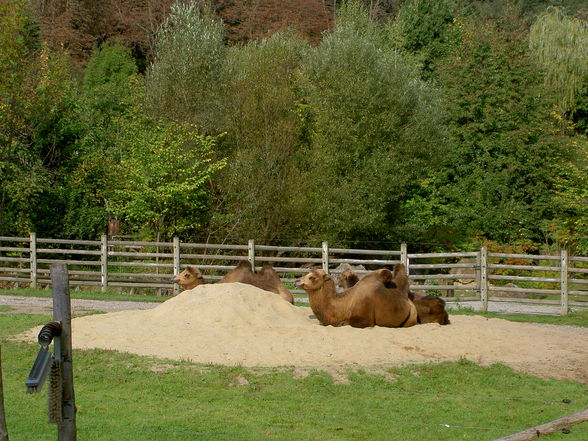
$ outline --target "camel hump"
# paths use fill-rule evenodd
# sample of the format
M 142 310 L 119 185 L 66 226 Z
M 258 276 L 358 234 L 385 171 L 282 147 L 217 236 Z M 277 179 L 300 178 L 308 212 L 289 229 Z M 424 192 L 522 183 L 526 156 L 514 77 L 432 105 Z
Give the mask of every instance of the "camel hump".
M 397 287 L 397 284 L 395 280 L 395 276 L 393 272 L 388 269 L 383 269 L 377 270 L 374 272 L 379 280 L 383 283 L 386 288 L 392 289 Z
M 264 265 L 260 270 L 258 273 L 259 275 L 265 277 L 263 278 L 270 279 L 270 280 L 275 279 L 279 280 L 279 276 L 277 272 L 276 272 L 274 268 L 268 265 Z
M 247 260 L 241 260 L 235 269 L 243 269 L 252 271 L 251 270 L 251 265 L 249 261 Z
M 404 294 L 408 296 L 409 292 L 409 280 L 406 272 L 406 268 L 404 264 L 396 264 L 393 269 L 393 278 L 394 282 L 398 288 L 402 290 Z
M 393 270 L 394 276 L 395 279 L 398 276 L 402 275 L 406 276 L 406 268 L 404 264 L 400 263 L 395 265 L 394 266 Z
M 350 288 L 356 285 L 360 281 L 359 277 L 351 268 L 347 268 L 341 273 L 339 281 L 339 286 L 344 289 Z

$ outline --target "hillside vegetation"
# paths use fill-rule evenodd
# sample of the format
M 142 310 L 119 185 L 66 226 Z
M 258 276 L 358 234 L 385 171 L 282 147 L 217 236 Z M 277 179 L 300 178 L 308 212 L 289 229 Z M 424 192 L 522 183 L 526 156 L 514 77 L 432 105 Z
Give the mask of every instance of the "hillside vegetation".
M 138 238 L 224 241 L 251 238 L 266 243 L 290 243 L 319 239 L 356 246 L 386 242 L 410 242 L 416 249 L 465 248 L 484 242 L 526 253 L 563 246 L 582 254 L 588 253 L 588 54 L 588 12 L 579 1 L 437 0 L 310 2 L 211 2 L 171 1 L 117 2 L 117 9 L 77 2 L 1 1 L 0 6 L 0 235 L 25 235 L 34 230 L 41 237 L 95 239 L 105 233 L 109 219 L 119 219 L 122 235 Z

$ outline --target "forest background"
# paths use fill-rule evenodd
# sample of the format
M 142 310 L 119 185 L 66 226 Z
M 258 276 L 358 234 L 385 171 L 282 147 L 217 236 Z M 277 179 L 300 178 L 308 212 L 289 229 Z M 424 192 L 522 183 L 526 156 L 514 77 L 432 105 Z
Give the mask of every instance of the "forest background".
M 412 250 L 466 249 L 483 243 L 491 247 L 531 253 L 564 246 L 577 254 L 588 254 L 588 12 L 583 1 L 480 0 L 296 1 L 188 1 L 154 0 L 93 2 L 82 0 L 0 0 L 0 235 L 25 235 L 34 230 L 42 238 L 96 239 L 105 234 L 109 219 L 118 219 L 122 235 L 143 239 L 224 242 L 254 238 L 261 243 L 294 245 L 325 239 L 334 244 L 376 247 L 408 241 Z

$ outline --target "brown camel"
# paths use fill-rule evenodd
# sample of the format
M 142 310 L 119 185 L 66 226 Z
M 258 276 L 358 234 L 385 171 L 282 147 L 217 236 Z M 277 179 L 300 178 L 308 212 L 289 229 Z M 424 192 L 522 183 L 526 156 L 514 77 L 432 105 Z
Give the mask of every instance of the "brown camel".
M 183 290 L 189 290 L 194 288 L 197 286 L 205 283 L 202 274 L 198 268 L 194 266 L 187 266 L 182 272 L 175 276 L 172 280 L 173 283 L 177 283 Z
M 446 303 L 444 299 L 434 296 L 427 296 L 410 291 L 409 296 L 417 308 L 418 318 L 418 323 L 422 324 L 429 323 L 438 323 L 441 325 L 446 325 L 450 324 L 449 316 L 445 308 Z
M 311 308 L 321 324 L 337 326 L 348 325 L 361 328 L 377 326 L 390 327 L 408 327 L 417 324 L 417 312 L 415 307 L 408 297 L 408 279 L 403 265 L 396 265 L 393 272 L 386 269 L 377 270 L 365 276 L 354 286 L 346 290 L 341 294 L 336 293 L 334 281 L 323 269 L 314 269 L 296 281 L 296 286 L 303 288 L 308 294 Z
M 434 296 L 426 296 L 409 291 L 408 296 L 413 302 L 417 310 L 418 319 L 417 319 L 419 324 L 430 323 L 438 323 L 442 325 L 451 324 L 448 315 L 445 309 L 445 301 L 441 298 Z M 340 274 L 339 281 L 339 286 L 344 289 L 348 289 L 357 284 L 360 279 L 360 277 L 349 268 L 347 268 Z
M 276 271 L 270 265 L 264 265 L 258 273 L 252 271 L 250 263 L 244 260 L 239 263 L 238 266 L 226 274 L 218 283 L 226 283 L 239 282 L 252 285 L 262 289 L 276 293 L 290 303 L 294 304 L 294 298 L 291 292 L 281 283 L 280 278 Z
M 248 261 L 241 261 L 238 266 L 227 273 L 218 283 L 227 283 L 238 282 L 252 285 L 265 290 L 276 293 L 289 302 L 294 304 L 294 298 L 290 291 L 284 286 L 283 286 L 277 273 L 272 267 L 267 265 L 263 266 L 259 272 L 255 273 L 251 270 L 251 266 Z M 205 283 L 203 276 L 199 269 L 194 266 L 188 266 L 186 269 L 172 279 L 172 282 L 177 283 L 182 289 L 187 290 L 195 288 L 197 286 Z

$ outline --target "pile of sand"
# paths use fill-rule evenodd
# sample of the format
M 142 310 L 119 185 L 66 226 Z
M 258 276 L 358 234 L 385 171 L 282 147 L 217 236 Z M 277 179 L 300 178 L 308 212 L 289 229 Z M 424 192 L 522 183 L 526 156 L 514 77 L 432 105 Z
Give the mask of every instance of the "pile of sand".
M 205 363 L 251 366 L 284 366 L 315 367 L 378 366 L 466 359 L 485 365 L 500 362 L 519 370 L 543 377 L 567 378 L 588 384 L 588 329 L 511 322 L 499 319 L 489 319 L 478 316 L 451 316 L 451 325 L 429 324 L 400 329 L 378 327 L 363 329 L 344 327 L 321 326 L 308 307 L 293 306 L 274 294 L 240 283 L 203 285 L 184 292 L 153 309 L 125 311 L 75 318 L 72 323 L 73 348 L 102 348 L 143 355 Z

